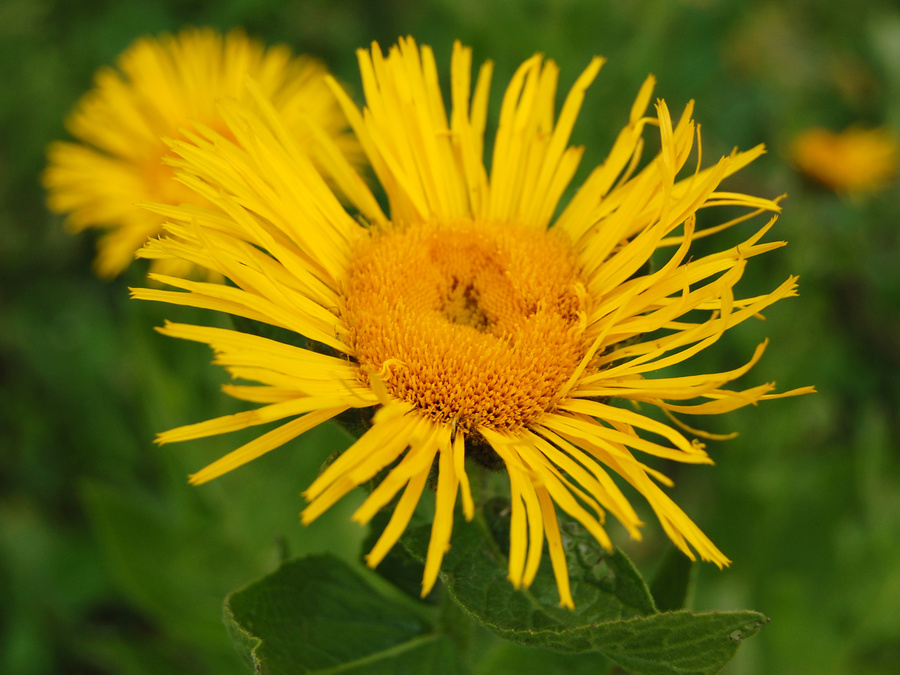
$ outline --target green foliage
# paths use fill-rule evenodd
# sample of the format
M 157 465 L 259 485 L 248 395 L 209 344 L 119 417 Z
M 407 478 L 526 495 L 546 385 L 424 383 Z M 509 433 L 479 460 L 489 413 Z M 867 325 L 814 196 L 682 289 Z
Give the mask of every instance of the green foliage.
M 244 551 L 187 524 L 184 512 L 168 512 L 159 505 L 132 495 L 125 495 L 98 484 L 86 484 L 83 491 L 86 507 L 100 542 L 109 558 L 117 563 L 111 568 L 122 588 L 137 604 L 166 624 L 173 638 L 188 644 L 217 646 L 204 655 L 205 662 L 218 664 L 211 672 L 233 672 L 235 664 L 232 654 L 225 650 L 218 637 L 221 630 L 216 599 L 222 588 L 232 587 L 242 582 L 241 574 L 249 565 Z M 181 569 L 203 569 L 207 574 L 178 577 L 160 573 L 160 559 Z
M 579 626 L 611 622 L 653 613 L 655 609 L 647 587 L 631 563 L 620 550 L 608 557 L 594 540 L 570 524 L 566 541 L 575 611 L 560 607 L 557 587 L 547 554 L 543 556 L 537 576 L 529 588 L 516 590 L 508 580 L 508 565 L 505 551 L 508 546 L 508 517 L 503 517 L 504 505 L 501 500 L 493 500 L 483 506 L 483 513 L 472 523 L 456 522 L 451 550 L 445 555 L 440 574 L 449 594 L 470 614 L 482 623 L 506 638 L 530 645 L 541 644 L 532 640 L 532 635 L 543 630 L 563 632 Z M 414 557 L 424 561 L 431 526 L 421 526 L 410 531 L 402 541 Z M 580 555 L 571 554 L 576 547 L 581 549 Z
M 636 673 L 702 675 L 717 673 L 734 655 L 743 640 L 754 635 L 767 619 L 757 612 L 692 613 L 686 611 L 658 612 L 641 576 L 621 550 L 607 556 L 591 538 L 570 522 L 565 529 L 576 610 L 558 607 L 553 571 L 544 563 L 530 589 L 515 590 L 506 578 L 507 562 L 496 535 L 504 536 L 503 504 L 494 499 L 473 523 L 458 524 L 440 575 L 450 601 L 439 606 L 412 600 L 404 589 L 395 599 L 377 590 L 347 564 L 327 554 L 284 563 L 278 571 L 229 596 L 225 606 L 225 620 L 237 648 L 254 667 L 265 673 L 316 673 L 357 672 L 388 673 L 467 673 L 467 664 L 484 673 L 486 663 L 496 663 L 498 649 L 473 656 L 466 623 L 480 625 L 503 640 L 532 648 L 524 658 L 542 660 L 561 670 L 590 665 L 594 673 L 605 672 L 611 661 Z M 411 557 L 423 561 L 430 529 L 429 525 L 412 529 L 402 540 Z M 411 564 L 402 569 L 420 573 Z M 562 652 L 551 656 L 540 650 Z M 399 578 L 405 587 L 409 578 Z
M 538 50 L 558 61 L 563 91 L 595 52 L 610 58 L 589 94 L 572 138 L 586 147 L 580 177 L 602 160 L 649 71 L 673 111 L 696 98 L 705 160 L 764 141 L 770 153 L 731 180 L 730 187 L 770 196 L 788 192 L 784 213 L 768 237 L 791 245 L 748 266 L 740 291 L 760 293 L 790 274 L 800 274 L 800 295 L 726 336 L 700 359 L 705 371 L 725 370 L 745 361 L 761 338 L 772 338 L 765 357 L 739 385 L 776 380 L 782 389 L 814 383 L 821 393 L 804 399 L 771 402 L 715 420 L 686 421 L 718 432 L 741 431 L 734 441 L 707 444 L 717 467 L 688 467 L 676 474 L 673 496 L 735 563 L 726 572 L 698 563 L 688 597 L 696 610 L 756 607 L 774 619 L 722 671 L 730 675 L 793 673 L 888 675 L 900 671 L 900 462 L 898 276 L 900 201 L 895 183 L 886 193 L 855 200 L 841 199 L 808 183 L 791 169 L 788 154 L 792 134 L 811 125 L 888 124 L 900 130 L 900 11 L 888 0 L 863 3 L 717 0 L 601 3 L 594 0 L 432 0 L 428 2 L 221 0 L 168 1 L 8 0 L 0 4 L 0 608 L 0 672 L 29 675 L 57 672 L 137 675 L 247 672 L 217 621 L 225 593 L 275 568 L 280 540 L 293 555 L 330 551 L 354 561 L 364 532 L 348 520 L 350 507 L 340 504 L 334 518 L 304 529 L 297 523 L 301 492 L 342 439 L 333 430 L 298 442 L 206 487 L 189 488 L 184 476 L 238 445 L 233 439 L 159 448 L 151 443 L 156 432 L 235 410 L 217 391 L 222 379 L 204 348 L 165 340 L 151 330 L 165 319 L 185 320 L 185 312 L 128 303 L 126 286 L 143 284 L 141 262 L 126 279 L 107 284 L 91 276 L 94 236 L 66 234 L 60 219 L 47 214 L 39 181 L 47 142 L 67 138 L 62 121 L 94 75 L 136 37 L 185 25 L 244 26 L 251 34 L 319 56 L 359 94 L 354 48 L 408 34 L 434 45 L 442 77 L 447 74 L 451 41 L 458 37 L 475 48 L 475 61 L 494 60 L 493 120 L 505 81 L 522 60 Z M 597 674 L 609 665 L 597 652 L 560 653 L 503 640 L 487 629 L 463 630 L 438 598 L 423 611 L 443 650 L 455 645 L 477 675 Z M 684 576 L 663 564 L 664 538 L 646 510 L 645 541 L 627 550 L 638 569 L 675 571 L 676 583 L 649 584 L 657 609 L 681 607 Z M 552 585 L 542 591 L 549 618 L 560 615 Z M 198 623 L 186 628 L 183 610 Z
M 757 612 L 694 614 L 687 612 L 658 613 L 646 584 L 629 559 L 619 549 L 608 555 L 576 523 L 568 522 L 563 530 L 575 611 L 559 607 L 555 578 L 545 555 L 535 581 L 528 590 L 515 590 L 507 579 L 507 559 L 502 552 L 507 544 L 496 537 L 504 535 L 503 505 L 495 501 L 484 506 L 483 513 L 472 524 L 457 524 L 452 547 L 445 557 L 440 575 L 450 596 L 477 621 L 505 639 L 527 645 L 568 652 L 598 651 L 611 661 L 641 673 L 716 673 L 734 655 L 741 640 L 755 634 L 766 618 Z M 404 542 L 413 555 L 421 559 L 427 546 L 428 527 L 420 527 L 405 537 Z
M 225 622 L 240 652 L 258 671 L 268 675 L 314 673 L 370 673 L 374 675 L 432 673 L 439 675 L 465 674 L 467 670 L 454 646 L 446 637 L 439 635 L 421 613 L 400 602 L 390 600 L 381 595 L 347 564 L 331 555 L 320 555 L 285 563 L 277 572 L 228 596 L 225 606 Z
M 650 589 L 657 608 L 661 611 L 677 610 L 686 606 L 695 567 L 689 559 L 672 544 L 667 550 L 653 579 Z

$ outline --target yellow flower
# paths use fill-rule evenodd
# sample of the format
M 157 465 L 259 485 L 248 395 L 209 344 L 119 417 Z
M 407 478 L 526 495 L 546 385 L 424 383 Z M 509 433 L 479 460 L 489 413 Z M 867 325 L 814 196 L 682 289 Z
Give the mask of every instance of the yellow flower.
M 162 217 L 134 206 L 139 202 L 201 203 L 196 195 L 173 179 L 172 170 L 161 161 L 169 151 L 164 139 L 182 137 L 195 123 L 226 132 L 216 106 L 222 98 L 243 96 L 245 79 L 250 75 L 282 115 L 289 132 L 302 144 L 308 142 L 307 117 L 335 136 L 342 152 L 359 152 L 333 96 L 324 81 L 325 67 L 308 57 L 293 57 L 286 45 L 266 48 L 237 29 L 223 36 L 210 29 L 188 29 L 173 36 L 139 39 L 120 56 L 117 70 L 105 67 L 96 74 L 95 88 L 83 97 L 67 121 L 68 130 L 79 142 L 56 142 L 49 147 L 44 183 L 49 192 L 48 205 L 53 211 L 67 215 L 67 224 L 74 232 L 93 227 L 109 231 L 100 241 L 96 269 L 104 277 L 118 276 L 132 261 L 137 249 L 162 230 Z M 185 263 L 170 259 L 157 270 L 178 274 L 189 269 Z
M 613 546 L 602 523 L 609 512 L 637 539 L 642 522 L 610 474 L 616 473 L 647 499 L 669 537 L 688 555 L 724 565 L 730 562 L 659 487 L 672 481 L 640 461 L 635 451 L 680 462 L 712 464 L 690 428 L 660 422 L 631 407 L 613 406 L 615 398 L 662 408 L 666 413 L 717 414 L 774 397 L 772 383 L 737 392 L 722 388 L 756 363 L 765 345 L 741 368 L 721 373 L 648 379 L 646 374 L 683 361 L 717 341 L 724 331 L 796 291 L 793 277 L 765 296 L 736 299 L 732 293 L 749 259 L 784 244 L 760 242 L 771 222 L 740 244 L 716 254 L 690 256 L 693 240 L 780 207 L 771 200 L 717 189 L 721 181 L 763 153 L 762 147 L 724 157 L 712 167 L 675 179 L 691 152 L 695 134 L 690 105 L 674 126 L 664 101 L 646 116 L 654 81 L 647 79 L 606 162 L 597 168 L 549 227 L 583 151 L 567 144 L 586 89 L 602 65 L 595 58 L 576 82 L 555 121 L 553 109 L 558 68 L 536 54 L 517 70 L 503 98 L 489 175 L 482 160 L 491 65 L 482 66 L 472 95 L 470 50 L 456 44 L 452 55 L 451 112 L 447 120 L 432 51 L 409 38 L 383 55 L 378 46 L 358 53 L 367 108 L 361 113 L 335 83 L 331 83 L 388 199 L 390 217 L 340 154 L 332 150 L 327 172 L 357 209 L 349 214 L 284 129 L 281 119 L 257 89 L 254 106 L 225 102 L 221 111 L 238 146 L 208 130 L 195 144 L 174 143 L 180 176 L 218 208 L 158 208 L 174 237 L 149 242 L 143 256 L 178 256 L 230 278 L 230 286 L 153 275 L 181 291 L 134 289 L 134 297 L 219 310 L 280 327 L 328 348 L 307 349 L 234 330 L 168 323 L 162 333 L 211 345 L 219 363 L 241 382 L 224 387 L 234 397 L 262 404 L 256 409 L 164 432 L 159 442 L 183 441 L 291 418 L 190 477 L 195 485 L 216 478 L 352 408 L 375 408 L 372 426 L 308 487 L 302 520 L 308 524 L 350 491 L 388 468 L 388 473 L 353 516 L 363 525 L 399 494 L 391 519 L 366 560 L 374 568 L 401 536 L 436 466 L 436 507 L 422 586 L 423 595 L 432 588 L 450 539 L 457 497 L 467 520 L 475 514 L 465 460 L 472 457 L 506 468 L 511 494 L 510 581 L 526 588 L 536 575 L 545 538 L 563 606 L 574 606 L 556 509 L 578 520 L 607 550 Z M 724 224 L 696 230 L 696 211 L 720 206 L 745 207 L 747 212 Z M 662 151 L 639 171 L 642 132 L 658 126 Z M 644 265 L 656 251 L 664 252 L 661 267 L 649 273 Z
M 859 193 L 881 189 L 896 172 L 900 153 L 895 136 L 886 128 L 870 129 L 852 127 L 840 133 L 836 133 L 820 128 L 809 129 L 796 137 L 792 147 L 792 155 L 795 165 L 810 177 L 838 193 Z

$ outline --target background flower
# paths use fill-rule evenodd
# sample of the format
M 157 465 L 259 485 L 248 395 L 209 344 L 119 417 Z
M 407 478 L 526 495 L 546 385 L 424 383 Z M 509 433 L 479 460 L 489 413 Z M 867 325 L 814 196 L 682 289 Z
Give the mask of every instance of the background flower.
M 211 29 L 188 28 L 175 35 L 139 39 L 118 57 L 118 68 L 101 67 L 95 78 L 95 87 L 80 100 L 67 122 L 68 131 L 80 142 L 55 142 L 48 149 L 49 164 L 43 178 L 50 208 L 65 215 L 72 231 L 98 227 L 108 231 L 100 241 L 96 267 L 99 274 L 108 277 L 121 273 L 133 260 L 135 251 L 150 237 L 160 232 L 161 217 L 136 207 L 139 202 L 198 203 L 198 197 L 177 182 L 163 160 L 167 152 L 166 139 L 181 138 L 197 125 L 224 128 L 215 107 L 223 98 L 243 96 L 245 77 L 252 77 L 284 116 L 290 132 L 301 144 L 307 143 L 306 118 L 312 119 L 328 133 L 335 136 L 342 152 L 357 153 L 356 145 L 345 129 L 345 122 L 323 80 L 325 65 L 308 57 L 294 57 L 285 45 L 266 47 L 259 41 L 250 39 L 240 30 L 233 30 L 224 36 Z M 190 267 L 170 262 L 164 271 L 182 273 Z
M 809 177 L 839 193 L 859 193 L 883 189 L 891 178 L 896 174 L 900 152 L 893 134 L 885 128 L 869 129 L 851 127 L 840 133 L 836 133 L 820 128 L 809 129 L 795 137 L 792 146 L 792 159 L 796 166 Z

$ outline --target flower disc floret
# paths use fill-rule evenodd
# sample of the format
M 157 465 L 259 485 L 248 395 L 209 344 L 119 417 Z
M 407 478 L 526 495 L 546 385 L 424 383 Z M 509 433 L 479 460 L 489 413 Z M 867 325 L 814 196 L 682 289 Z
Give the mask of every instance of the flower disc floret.
M 351 259 L 343 316 L 350 331 L 347 339 L 367 381 L 374 377 L 382 379 L 391 395 L 409 403 L 436 422 L 449 424 L 467 433 L 480 424 L 497 431 L 514 432 L 533 423 L 552 406 L 560 390 L 580 362 L 589 346 L 585 340 L 586 298 L 574 251 L 565 240 L 545 231 L 526 231 L 510 225 L 485 226 L 468 220 L 459 222 L 390 230 L 364 239 Z

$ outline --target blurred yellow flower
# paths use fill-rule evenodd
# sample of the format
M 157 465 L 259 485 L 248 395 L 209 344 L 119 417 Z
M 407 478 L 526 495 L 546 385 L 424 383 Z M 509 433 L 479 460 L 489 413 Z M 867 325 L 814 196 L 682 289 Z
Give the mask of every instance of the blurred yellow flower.
M 169 323 L 161 333 L 211 345 L 220 364 L 242 383 L 225 385 L 226 393 L 261 407 L 164 432 L 160 443 L 201 438 L 274 421 L 279 425 L 190 477 L 195 485 L 216 478 L 351 409 L 374 408 L 372 426 L 307 488 L 303 521 L 309 523 L 349 492 L 387 469 L 386 475 L 353 516 L 363 525 L 400 494 L 388 524 L 366 559 L 374 568 L 402 535 L 430 477 L 436 471 L 436 507 L 422 585 L 423 595 L 433 587 L 450 540 L 457 497 L 467 520 L 475 514 L 465 459 L 505 468 L 511 492 L 510 581 L 528 587 L 537 572 L 546 539 L 562 605 L 574 606 L 557 509 L 577 520 L 608 550 L 613 546 L 603 524 L 609 512 L 638 540 L 642 522 L 610 474 L 617 474 L 647 500 L 670 538 L 686 555 L 726 565 L 729 561 L 661 488 L 673 483 L 634 452 L 686 463 L 712 464 L 702 444 L 686 435 L 711 437 L 676 421 L 675 414 L 719 414 L 769 398 L 808 392 L 810 388 L 774 395 L 771 383 L 736 392 L 722 387 L 747 372 L 763 353 L 762 343 L 747 364 L 728 372 L 647 379 L 647 374 L 687 360 L 719 339 L 725 331 L 795 292 L 795 277 L 761 296 L 737 299 L 732 292 L 750 259 L 784 244 L 760 242 L 773 220 L 738 245 L 707 255 L 690 253 L 694 240 L 779 208 L 776 201 L 718 189 L 721 181 L 760 156 L 762 147 L 735 153 L 679 179 L 697 134 L 689 106 L 674 124 L 663 100 L 647 115 L 655 80 L 647 79 L 611 152 L 554 220 L 559 201 L 576 171 L 583 149 L 567 145 L 586 90 L 603 63 L 596 57 L 571 89 L 557 119 L 554 112 L 558 67 L 537 54 L 519 67 L 504 95 L 489 173 L 483 159 L 491 64 L 482 66 L 472 91 L 471 50 L 456 43 L 452 54 L 449 121 L 432 52 L 409 38 L 383 55 L 377 44 L 358 53 L 367 108 L 361 112 L 332 80 L 332 85 L 388 199 L 389 216 L 346 160 L 333 150 L 325 171 L 356 208 L 348 213 L 323 177 L 286 133 L 282 119 L 257 88 L 254 103 L 223 102 L 226 135 L 206 129 L 196 143 L 174 142 L 179 176 L 217 208 L 159 207 L 172 237 L 149 241 L 142 256 L 182 258 L 226 276 L 231 286 L 152 275 L 153 279 L 181 290 L 134 289 L 135 298 L 213 309 L 284 328 L 322 345 L 314 350 L 234 330 Z M 745 210 L 728 222 L 697 230 L 697 212 L 723 206 Z M 644 130 L 657 127 L 662 151 L 639 169 Z M 660 422 L 637 409 L 640 403 L 663 409 L 672 424 Z M 653 273 L 645 265 L 656 251 L 664 257 Z M 334 144 L 319 133 L 323 151 Z
M 868 129 L 852 127 L 838 134 L 823 128 L 810 129 L 800 134 L 794 139 L 791 152 L 794 164 L 803 172 L 815 180 L 838 193 L 857 193 L 882 189 L 896 172 L 900 156 L 896 137 L 886 128 Z
M 266 48 L 237 29 L 223 36 L 211 29 L 188 28 L 178 34 L 139 39 L 119 57 L 118 69 L 102 68 L 95 77 L 95 87 L 82 98 L 67 121 L 67 128 L 78 142 L 55 142 L 48 149 L 48 166 L 43 177 L 51 210 L 67 215 L 67 225 L 74 231 L 97 227 L 109 231 L 100 239 L 96 268 L 99 275 L 112 278 L 126 269 L 143 243 L 160 232 L 163 218 L 135 205 L 147 201 L 167 203 L 203 203 L 194 192 L 180 185 L 162 159 L 169 153 L 165 138 L 185 138 L 189 130 L 205 126 L 223 132 L 227 130 L 216 109 L 220 99 L 245 96 L 244 79 L 251 76 L 282 116 L 290 134 L 302 144 L 308 143 L 307 117 L 335 138 L 342 152 L 360 153 L 334 98 L 324 81 L 325 67 L 314 59 L 293 56 L 285 45 Z M 173 260 L 154 266 L 161 271 L 180 274 L 190 269 L 185 262 Z

